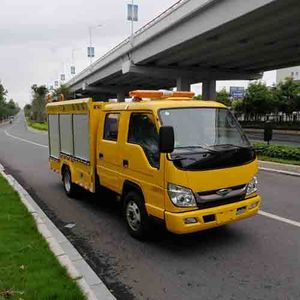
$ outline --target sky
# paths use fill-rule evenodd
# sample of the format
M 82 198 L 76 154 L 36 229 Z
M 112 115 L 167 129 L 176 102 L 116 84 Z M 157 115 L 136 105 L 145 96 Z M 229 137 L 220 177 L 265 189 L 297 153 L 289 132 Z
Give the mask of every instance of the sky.
M 34 84 L 39 84 L 53 85 L 55 80 L 59 80 L 60 74 L 65 73 L 67 78 L 70 78 L 70 66 L 74 63 L 77 73 L 88 66 L 89 61 L 86 54 L 89 41 L 88 27 L 92 26 L 93 45 L 96 49 L 96 59 L 104 54 L 130 35 L 130 25 L 126 19 L 126 6 L 129 1 L 123 0 L 53 0 L 49 1 L 41 0 L 0 0 L 1 5 L 0 14 L 0 80 L 8 91 L 8 97 L 12 98 L 22 106 L 31 101 L 30 87 Z M 146 0 L 135 0 L 135 4 L 139 4 L 139 21 L 135 25 L 136 30 L 144 25 L 177 1 L 178 0 L 164 0 L 160 1 Z M 237 82 L 217 82 L 217 89 L 232 86 L 247 86 L 247 81 Z M 267 72 L 264 77 L 267 84 L 271 84 L 276 80 L 274 72 Z M 198 94 L 200 93 L 201 85 L 192 85 L 193 90 Z

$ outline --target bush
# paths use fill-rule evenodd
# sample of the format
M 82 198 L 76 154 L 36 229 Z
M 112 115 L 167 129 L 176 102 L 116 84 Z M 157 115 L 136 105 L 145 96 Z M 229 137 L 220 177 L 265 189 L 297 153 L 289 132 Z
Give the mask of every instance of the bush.
M 254 146 L 258 155 L 274 158 L 284 159 L 289 160 L 293 160 L 300 161 L 300 148 L 296 147 L 280 145 L 268 145 L 264 143 L 258 143 L 254 145 Z

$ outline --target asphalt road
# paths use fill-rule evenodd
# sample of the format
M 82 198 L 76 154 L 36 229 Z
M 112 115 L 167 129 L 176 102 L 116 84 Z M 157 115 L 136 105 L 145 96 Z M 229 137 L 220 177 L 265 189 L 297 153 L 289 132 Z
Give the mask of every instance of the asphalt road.
M 199 300 L 214 299 L 247 299 L 296 300 L 300 299 L 300 227 L 260 215 L 237 223 L 192 235 L 178 236 L 166 232 L 163 228 L 159 227 L 148 241 L 140 242 L 133 239 L 128 235 L 121 217 L 119 205 L 109 193 L 103 193 L 96 197 L 84 192 L 78 199 L 70 199 L 65 196 L 59 176 L 48 170 L 47 154 L 47 135 L 28 132 L 24 124 L 24 117 L 20 115 L 13 124 L 0 127 L 0 161 L 24 186 L 59 228 L 64 232 L 118 299 L 195 299 Z M 300 222 L 300 178 L 264 172 L 260 172 L 259 177 L 261 193 L 264 199 L 263 210 L 270 213 Z M 75 227 L 68 229 L 63 226 L 69 223 L 76 223 Z
M 276 132 L 273 132 L 273 137 L 271 143 L 272 144 L 279 144 L 284 145 L 295 146 L 300 147 L 300 134 L 292 134 Z M 253 142 L 263 142 L 264 138 L 263 130 L 259 132 L 256 130 L 246 129 L 246 133 L 249 139 Z

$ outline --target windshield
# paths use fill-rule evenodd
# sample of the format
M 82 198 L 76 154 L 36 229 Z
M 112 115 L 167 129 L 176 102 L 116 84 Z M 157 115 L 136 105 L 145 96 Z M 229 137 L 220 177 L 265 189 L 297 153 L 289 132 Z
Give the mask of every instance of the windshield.
M 219 146 L 225 146 L 250 147 L 250 143 L 244 134 L 235 118 L 229 110 L 224 108 L 179 108 L 175 109 L 164 109 L 160 111 L 160 116 L 162 125 L 174 127 L 175 139 L 175 149 L 180 149 L 199 146 L 206 147 L 211 147 L 212 149 Z
M 188 108 L 164 109 L 159 112 L 162 125 L 167 126 L 171 126 L 174 128 L 175 142 L 175 148 L 170 157 L 176 167 L 182 169 L 195 171 L 200 170 L 208 170 L 233 167 L 242 165 L 250 162 L 255 159 L 255 153 L 235 118 L 229 110 L 224 108 Z

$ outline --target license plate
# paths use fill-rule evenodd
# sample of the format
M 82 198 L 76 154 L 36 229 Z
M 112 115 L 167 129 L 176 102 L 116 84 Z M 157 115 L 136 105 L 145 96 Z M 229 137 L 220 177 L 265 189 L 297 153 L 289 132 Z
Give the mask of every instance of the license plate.
M 242 208 L 238 208 L 236 212 L 236 214 L 237 216 L 242 214 L 246 212 L 246 207 L 240 207 Z

